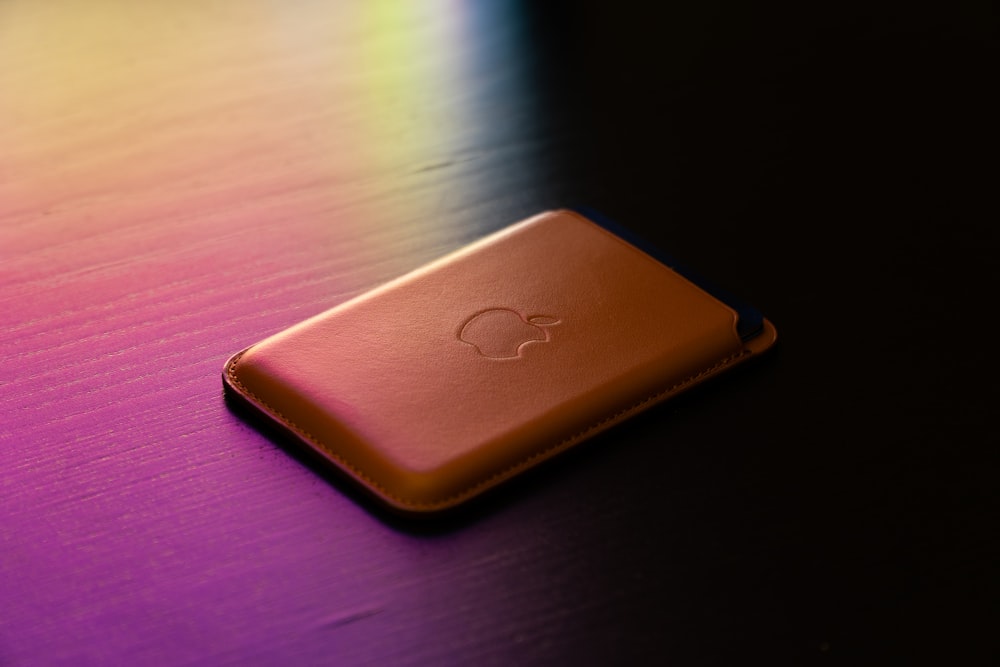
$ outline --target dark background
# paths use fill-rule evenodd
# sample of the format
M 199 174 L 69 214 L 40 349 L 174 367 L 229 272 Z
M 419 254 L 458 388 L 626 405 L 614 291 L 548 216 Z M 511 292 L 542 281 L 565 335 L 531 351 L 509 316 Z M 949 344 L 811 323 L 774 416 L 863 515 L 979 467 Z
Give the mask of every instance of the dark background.
M 79 259 L 85 221 L 120 219 L 165 230 L 202 208 L 196 187 L 116 184 L 95 200 L 68 190 L 52 206 L 32 194 L 27 139 L 10 154 L 0 217 L 13 246 L 44 248 L 10 256 L 2 301 L 14 332 L 6 337 L 5 490 L 11 508 L 3 543 L 0 664 L 45 664 L 367 664 L 996 665 L 1000 597 L 995 408 L 997 17 L 989 3 L 787 5 L 705 2 L 646 7 L 602 2 L 525 3 L 509 12 L 483 13 L 471 34 L 478 60 L 466 62 L 464 96 L 440 97 L 433 78 L 416 113 L 464 108 L 486 129 L 470 135 L 455 161 L 444 147 L 380 171 L 310 180 L 302 156 L 243 169 L 256 187 L 298 178 L 320 203 L 304 212 L 338 223 L 358 214 L 357 191 L 374 203 L 365 215 L 398 223 L 329 242 L 322 260 L 301 255 L 315 240 L 302 220 L 259 196 L 234 189 L 226 201 L 244 208 L 202 223 L 189 237 L 156 241 L 158 256 L 184 263 L 143 272 L 152 245 L 112 225 L 107 257 Z M 281 438 L 248 428 L 223 406 L 218 375 L 227 354 L 488 231 L 548 207 L 591 205 L 758 306 L 779 330 L 779 343 L 769 354 L 613 429 L 445 520 L 416 525 L 381 516 L 339 481 L 284 451 Z M 188 9 L 185 20 L 230 39 L 227 53 L 205 67 L 267 79 L 264 56 L 241 56 L 241 25 L 226 14 Z M 0 128 L 0 144 L 34 122 L 55 140 L 43 159 L 87 166 L 102 145 L 78 147 L 72 126 L 47 128 L 67 110 Z M 329 94 L 305 128 L 363 125 L 348 112 L 387 113 L 348 94 Z M 168 138 L 243 104 L 204 105 L 145 132 Z M 99 277 L 134 297 L 109 315 L 86 300 Z M 441 209 L 414 199 L 419 170 L 455 203 Z M 26 45 L 0 61 L 9 80 L 44 57 Z M 42 30 L 12 9 L 0 18 L 9 32 Z M 65 387 L 47 413 L 32 412 L 46 387 Z M 151 195 L 145 218 L 127 208 L 139 192 Z M 285 121 L 261 111 L 257 131 L 265 134 Z M 188 103 L 152 94 L 144 109 Z M 240 156 L 207 178 L 225 184 Z M 134 95 L 171 83 L 147 79 Z M 131 351 L 170 361 L 146 366 Z M 303 3 L 300 10 L 320 14 L 322 3 Z M 475 172 L 479 190 L 462 190 Z
M 757 303 L 779 328 L 779 348 L 753 368 L 661 411 L 672 417 L 649 416 L 634 427 L 644 461 L 631 488 L 642 499 L 619 517 L 634 537 L 609 548 L 634 555 L 652 547 L 686 555 L 673 574 L 652 579 L 642 597 L 650 607 L 679 603 L 691 631 L 665 654 L 685 663 L 819 661 L 819 657 L 844 664 L 984 664 L 998 655 L 991 639 L 997 625 L 996 443 L 990 424 L 995 395 L 992 355 L 996 236 L 996 18 L 984 4 L 785 6 L 694 4 L 634 12 L 595 3 L 574 15 L 564 33 L 557 11 L 540 18 L 536 35 L 554 35 L 554 65 L 542 74 L 551 85 L 561 120 L 574 117 L 569 190 L 625 221 L 640 221 L 646 234 Z M 650 613 L 647 636 L 654 647 L 662 617 Z M 665 432 L 691 447 L 656 447 Z

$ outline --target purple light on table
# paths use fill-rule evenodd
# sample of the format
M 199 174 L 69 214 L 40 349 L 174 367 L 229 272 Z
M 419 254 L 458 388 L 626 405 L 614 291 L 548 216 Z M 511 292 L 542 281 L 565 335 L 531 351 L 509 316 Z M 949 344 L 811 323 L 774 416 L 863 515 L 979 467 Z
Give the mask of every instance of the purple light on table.
M 380 640 L 387 626 L 412 637 L 437 621 L 424 615 L 434 597 L 433 575 L 448 568 L 453 538 L 421 539 L 396 532 L 230 413 L 223 405 L 219 372 L 228 354 L 440 254 L 510 220 L 484 221 L 484 203 L 532 179 L 532 164 L 517 156 L 519 117 L 490 106 L 526 99 L 521 70 L 499 58 L 503 39 L 518 49 L 519 34 L 490 34 L 489 61 L 478 44 L 491 19 L 467 3 L 398 3 L 387 13 L 368 4 L 306 3 L 292 12 L 279 5 L 105 2 L 9 5 L 0 30 L 0 61 L 17 65 L 0 69 L 0 304 L 4 318 L 0 438 L 4 510 L 0 567 L 0 662 L 15 664 L 207 663 L 292 661 L 393 654 Z M 473 527 L 461 539 L 477 540 Z

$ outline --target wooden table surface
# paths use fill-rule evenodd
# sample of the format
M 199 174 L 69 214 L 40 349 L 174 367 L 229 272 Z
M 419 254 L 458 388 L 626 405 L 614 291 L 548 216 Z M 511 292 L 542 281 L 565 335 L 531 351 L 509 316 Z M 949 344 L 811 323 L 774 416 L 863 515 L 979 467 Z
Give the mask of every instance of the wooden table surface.
M 636 13 L 605 3 L 460 2 L 3 0 L 0 14 L 0 665 L 132 665 L 995 664 L 998 626 L 995 312 L 997 300 L 996 17 L 986 5 L 775 7 L 692 3 Z M 225 406 L 219 372 L 229 354 L 500 227 L 544 209 L 582 204 L 596 207 L 757 305 L 779 327 L 780 343 L 769 355 L 612 430 L 443 522 L 414 525 L 389 519 Z

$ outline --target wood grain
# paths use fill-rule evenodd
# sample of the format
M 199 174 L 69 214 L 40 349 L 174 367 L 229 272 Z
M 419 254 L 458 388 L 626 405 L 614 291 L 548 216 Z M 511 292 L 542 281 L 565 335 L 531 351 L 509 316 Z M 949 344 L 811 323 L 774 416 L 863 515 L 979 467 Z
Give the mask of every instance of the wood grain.
M 532 3 L 392 2 L 7 1 L 0 10 L 0 665 L 148 665 L 735 664 L 893 663 L 986 664 L 995 620 L 996 504 L 991 389 L 982 386 L 993 331 L 981 322 L 995 291 L 992 182 L 982 165 L 993 111 L 982 82 L 994 78 L 995 26 L 975 6 L 936 10 L 845 7 L 827 14 L 690 5 L 636 14 L 595 2 L 536 9 Z M 783 336 L 774 356 L 610 432 L 442 525 L 407 525 L 386 518 L 224 405 L 219 373 L 226 358 L 240 348 L 544 207 L 595 204 L 761 306 Z

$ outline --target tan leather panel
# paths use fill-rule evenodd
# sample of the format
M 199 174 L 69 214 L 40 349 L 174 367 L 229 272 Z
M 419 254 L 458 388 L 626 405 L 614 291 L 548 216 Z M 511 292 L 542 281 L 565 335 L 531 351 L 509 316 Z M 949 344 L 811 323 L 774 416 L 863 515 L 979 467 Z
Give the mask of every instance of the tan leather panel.
M 560 210 L 533 217 L 251 347 L 228 365 L 229 384 L 399 510 L 422 511 L 450 506 L 647 405 L 748 355 L 736 332 L 734 311 L 669 269 L 576 213 Z

